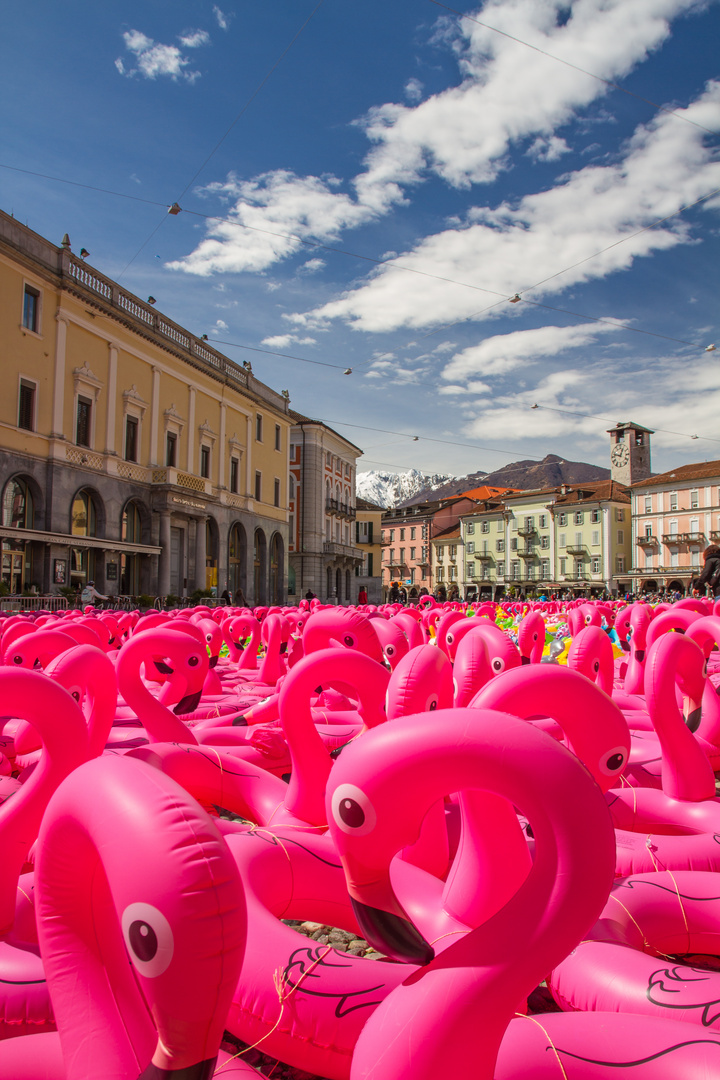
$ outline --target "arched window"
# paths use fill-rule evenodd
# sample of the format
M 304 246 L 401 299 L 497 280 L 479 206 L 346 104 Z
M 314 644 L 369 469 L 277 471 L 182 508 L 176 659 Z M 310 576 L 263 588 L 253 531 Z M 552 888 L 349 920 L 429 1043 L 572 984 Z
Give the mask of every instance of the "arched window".
M 131 553 L 123 552 L 121 556 L 121 591 L 124 595 L 137 596 L 142 592 L 141 585 L 141 564 L 142 556 L 138 553 Z M 140 508 L 136 502 L 131 500 L 126 505 L 122 515 L 121 537 L 124 542 L 138 544 L 142 542 L 142 517 Z
M 27 583 L 32 580 L 31 552 L 33 548 L 27 541 L 3 537 L 1 546 L 2 552 L 2 580 L 12 593 L 21 593 Z M 2 512 L 2 526 L 18 529 L 32 529 L 34 522 L 34 506 L 31 492 L 25 481 L 16 477 L 8 482 L 3 493 Z
M 20 478 L 10 479 L 6 486 L 3 497 L 3 526 L 24 529 L 33 527 L 34 511 L 32 496 L 28 485 Z
M 228 546 L 229 563 L 228 570 L 228 586 L 232 596 L 233 605 L 245 606 L 245 587 L 246 535 L 243 526 L 236 522 L 230 530 Z
M 253 603 L 263 605 L 266 603 L 266 579 L 267 545 L 264 532 L 258 528 L 254 534 L 254 590 Z
M 276 532 L 271 539 L 270 550 L 270 594 L 269 598 L 271 604 L 281 604 L 283 601 L 283 546 L 281 535 Z
M 71 516 L 71 533 L 76 536 L 96 536 L 97 518 L 95 505 L 91 494 L 86 490 L 81 490 L 76 495 L 72 503 Z
M 76 493 L 71 508 L 71 534 L 76 537 L 93 537 L 97 535 L 97 509 L 92 495 L 88 490 L 84 489 Z M 82 588 L 89 581 L 94 581 L 96 572 L 96 550 L 92 547 L 79 546 L 71 548 L 70 585 Z

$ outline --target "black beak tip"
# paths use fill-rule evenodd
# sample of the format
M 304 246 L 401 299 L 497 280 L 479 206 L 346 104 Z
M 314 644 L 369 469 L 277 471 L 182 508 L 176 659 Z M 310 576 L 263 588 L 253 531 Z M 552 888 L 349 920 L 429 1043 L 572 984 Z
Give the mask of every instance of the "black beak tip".
M 180 700 L 175 706 L 173 712 L 177 715 L 185 715 L 194 711 L 197 707 L 201 699 L 202 691 L 197 691 L 199 692 L 187 695 Z
M 697 708 L 690 712 L 686 720 L 686 725 L 691 732 L 695 734 L 699 728 L 702 717 L 702 708 Z
M 530 657 L 523 655 L 522 654 L 521 658 L 521 662 L 522 666 L 530 664 Z
M 435 954 L 432 947 L 409 920 L 363 903 L 352 898 L 352 905 L 359 927 L 365 938 L 374 948 L 395 960 L 406 963 L 421 965 L 429 964 L 434 958 Z

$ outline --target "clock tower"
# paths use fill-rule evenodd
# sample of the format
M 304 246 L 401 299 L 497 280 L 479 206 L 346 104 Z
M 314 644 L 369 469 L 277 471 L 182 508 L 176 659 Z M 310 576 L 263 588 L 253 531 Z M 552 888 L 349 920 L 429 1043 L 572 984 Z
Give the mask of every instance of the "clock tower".
M 650 440 L 653 431 L 633 422 L 619 422 L 616 426 L 608 431 L 611 441 L 610 457 L 611 463 L 611 479 L 626 486 L 650 477 L 651 473 Z

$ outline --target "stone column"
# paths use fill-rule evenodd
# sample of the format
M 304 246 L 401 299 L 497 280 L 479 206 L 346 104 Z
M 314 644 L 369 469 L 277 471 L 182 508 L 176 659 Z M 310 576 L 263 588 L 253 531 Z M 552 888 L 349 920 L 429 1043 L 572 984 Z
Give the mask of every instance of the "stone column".
M 117 344 L 113 342 L 108 342 L 108 372 L 106 426 L 106 453 L 111 454 L 117 453 L 115 442 L 116 433 L 117 383 L 118 349 Z
M 159 544 L 162 550 L 159 558 L 158 581 L 158 591 L 160 596 L 167 596 L 171 590 L 171 512 L 167 510 L 161 510 L 159 516 Z
M 188 397 L 188 425 L 187 448 L 187 463 L 186 467 L 189 474 L 194 474 L 195 422 L 195 406 L 196 392 L 194 387 L 190 386 Z
M 205 590 L 206 586 L 206 519 L 200 516 L 196 521 L 195 569 L 195 588 Z
M 220 403 L 220 415 L 219 454 L 217 466 L 218 487 L 222 489 L 225 488 L 225 468 L 227 451 L 226 444 L 226 405 L 224 401 Z
M 160 370 L 157 366 L 153 366 L 152 371 L 152 389 L 151 412 L 150 439 L 150 456 L 149 460 L 151 467 L 159 464 L 158 452 L 159 408 Z
M 252 498 L 254 498 L 255 485 L 254 482 L 254 476 L 252 470 L 252 459 L 253 419 L 251 415 L 246 416 L 246 493 Z
M 65 438 L 64 422 L 65 374 L 67 327 L 67 320 L 64 314 L 58 311 L 56 315 L 56 338 L 53 406 L 52 436 L 56 438 Z M 74 431 L 67 434 L 70 441 L 74 441 Z M 71 424 L 75 421 L 72 417 Z

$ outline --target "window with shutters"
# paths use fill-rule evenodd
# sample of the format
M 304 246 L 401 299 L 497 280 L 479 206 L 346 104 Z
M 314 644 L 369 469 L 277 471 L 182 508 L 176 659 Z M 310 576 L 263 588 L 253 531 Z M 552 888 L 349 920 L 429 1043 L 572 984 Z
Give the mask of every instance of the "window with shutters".
M 35 414 L 36 384 L 21 378 L 19 392 L 18 427 L 31 431 L 35 431 Z

